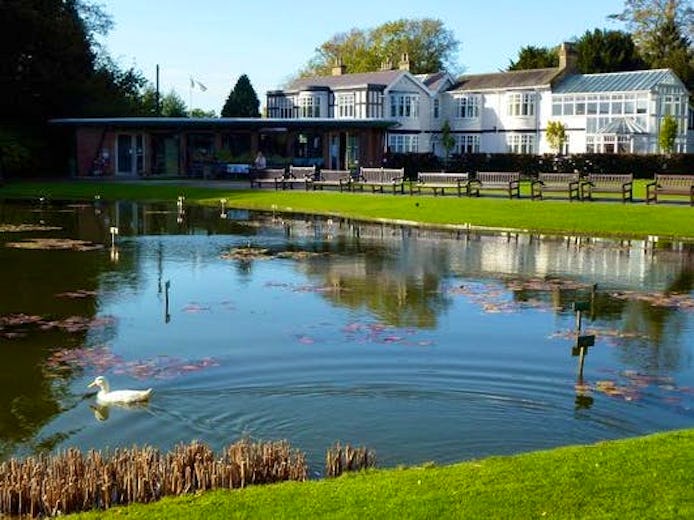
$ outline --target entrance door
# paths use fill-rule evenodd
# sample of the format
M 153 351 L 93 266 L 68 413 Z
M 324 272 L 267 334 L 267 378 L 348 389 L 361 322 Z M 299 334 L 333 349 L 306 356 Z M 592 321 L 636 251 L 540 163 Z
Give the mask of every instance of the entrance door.
M 117 138 L 117 156 L 116 175 L 140 176 L 144 170 L 144 138 L 142 134 L 119 134 Z

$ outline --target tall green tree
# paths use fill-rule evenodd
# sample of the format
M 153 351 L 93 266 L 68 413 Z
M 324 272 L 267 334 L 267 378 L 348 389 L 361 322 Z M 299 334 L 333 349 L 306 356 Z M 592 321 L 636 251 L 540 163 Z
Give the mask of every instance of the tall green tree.
M 639 70 L 646 67 L 630 34 L 625 32 L 608 30 L 595 29 L 587 32 L 576 41 L 575 48 L 577 55 L 577 67 L 580 72 L 586 74 Z
M 87 89 L 85 79 L 91 78 L 95 67 L 96 57 L 91 47 L 89 28 L 79 14 L 79 4 L 74 0 L 3 0 L 0 4 L 0 79 L 0 113 L 12 119 L 22 118 L 41 121 L 48 117 L 80 114 Z
M 353 29 L 346 33 L 338 33 L 318 48 L 315 55 L 299 73 L 302 76 L 328 75 L 337 61 L 344 65 L 348 73 L 366 72 L 379 70 L 383 63 L 389 62 L 397 66 L 403 54 L 408 54 L 411 73 L 425 73 L 446 70 L 454 72 L 459 69 L 456 56 L 459 45 L 452 32 L 446 28 L 441 20 L 428 18 L 422 19 L 402 19 L 385 23 L 373 29 Z
M 653 37 L 647 50 L 644 55 L 646 62 L 653 68 L 671 68 L 691 91 L 694 86 L 694 47 L 689 39 L 684 36 L 673 19 L 667 19 L 660 27 L 658 33 Z
M 448 120 L 445 120 L 442 127 L 441 132 L 441 142 L 445 152 L 445 164 L 448 165 L 448 162 L 451 151 L 454 149 L 456 142 L 455 138 L 452 133 L 452 129 Z
M 625 0 L 623 12 L 609 15 L 608 17 L 625 23 L 630 31 L 637 46 L 644 55 L 651 53 L 651 46 L 665 22 L 671 20 L 679 29 L 681 34 L 690 40 L 694 39 L 694 11 L 691 0 Z
M 678 124 L 676 118 L 669 114 L 667 114 L 662 120 L 659 135 L 659 144 L 662 152 L 668 154 L 672 153 L 674 149 L 675 143 L 678 133 Z
M 167 94 L 163 96 L 161 103 L 162 106 L 161 111 L 163 117 L 187 117 L 188 113 L 186 104 L 182 97 L 174 90 L 170 90 Z
M 507 70 L 511 71 L 533 69 L 558 67 L 559 63 L 559 56 L 556 48 L 551 49 L 546 47 L 526 46 L 521 48 L 516 61 L 511 60 Z
M 246 117 L 255 118 L 260 117 L 259 107 L 260 103 L 256 93 L 247 75 L 243 74 L 239 78 L 230 93 L 221 112 L 221 117 Z

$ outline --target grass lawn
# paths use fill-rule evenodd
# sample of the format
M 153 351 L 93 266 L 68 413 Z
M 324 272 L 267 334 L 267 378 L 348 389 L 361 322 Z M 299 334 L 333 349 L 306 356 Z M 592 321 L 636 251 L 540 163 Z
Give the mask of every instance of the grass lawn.
M 250 189 L 231 190 L 218 187 L 197 187 L 189 183 L 119 182 L 70 181 L 48 183 L 24 182 L 9 182 L 0 189 L 0 197 L 17 197 L 91 200 L 97 193 L 105 200 L 169 200 L 173 203 L 179 195 L 185 195 L 187 203 L 219 205 L 222 198 L 226 199 L 228 208 L 260 209 L 321 214 L 369 220 L 389 220 L 442 226 L 446 225 L 510 229 L 549 234 L 576 234 L 633 238 L 642 238 L 653 235 L 663 238 L 694 238 L 694 209 L 680 200 L 653 205 L 638 202 L 624 204 L 615 200 L 604 202 L 569 202 L 558 198 L 539 201 L 529 201 L 527 182 L 523 187 L 524 199 L 511 201 L 496 194 L 484 194 L 479 198 L 459 198 L 455 196 L 435 197 L 428 195 L 397 195 L 361 193 L 309 192 L 298 190 L 283 191 Z M 638 181 L 635 187 L 635 200 L 643 200 L 646 181 Z
M 694 518 L 694 489 L 692 478 L 694 463 L 694 429 L 585 446 L 571 447 L 506 457 L 494 457 L 441 467 L 434 466 L 372 471 L 346 475 L 337 479 L 252 487 L 241 490 L 208 492 L 200 495 L 166 499 L 150 505 L 137 505 L 75 516 L 88 519 L 133 518 L 202 519 L 255 518 L 270 519 L 293 518 L 422 518 L 520 519 L 539 518 L 564 519 L 645 519 Z

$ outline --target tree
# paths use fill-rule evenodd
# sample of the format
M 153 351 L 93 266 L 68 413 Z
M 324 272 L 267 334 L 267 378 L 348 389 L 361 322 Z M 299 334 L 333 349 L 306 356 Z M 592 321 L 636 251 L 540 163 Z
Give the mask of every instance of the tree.
M 194 108 L 196 109 L 191 110 L 190 115 L 191 118 L 212 118 L 216 117 L 216 114 L 214 110 L 208 110 L 208 111 L 198 108 Z
M 455 138 L 452 134 L 450 124 L 447 119 L 443 124 L 441 132 L 441 142 L 443 147 L 445 151 L 445 162 L 447 166 L 450 153 L 455 147 Z
M 246 117 L 255 118 L 260 117 L 259 107 L 260 103 L 255 91 L 247 75 L 243 74 L 239 78 L 229 95 L 221 112 L 221 117 Z
M 653 40 L 657 37 L 660 30 L 668 20 L 672 20 L 683 36 L 691 41 L 694 37 L 694 8 L 692 8 L 691 0 L 625 0 L 624 10 L 620 13 L 610 15 L 609 17 L 623 22 L 627 25 L 637 46 L 644 55 L 649 53 Z
M 547 123 L 546 134 L 547 140 L 551 148 L 556 154 L 560 154 L 563 146 L 565 143 L 567 138 L 566 133 L 566 128 L 564 124 L 558 121 L 550 121 Z
M 525 46 L 519 52 L 518 58 L 515 62 L 511 60 L 508 69 L 509 71 L 533 69 L 548 68 L 558 67 L 559 63 L 559 57 L 556 49 L 550 49 L 545 47 Z
M 586 74 L 639 70 L 645 68 L 645 63 L 641 58 L 634 42 L 630 34 L 620 31 L 612 31 L 596 29 L 592 31 L 588 31 L 574 44 L 577 55 L 577 67 L 580 72 Z
M 162 99 L 162 108 L 161 112 L 163 117 L 187 117 L 188 115 L 186 104 L 180 95 L 174 90 L 170 90 Z
M 456 61 L 456 55 L 459 45 L 452 32 L 445 28 L 442 20 L 427 18 L 421 19 L 403 19 L 385 23 L 373 29 L 364 30 L 354 28 L 350 32 L 336 34 L 316 50 L 316 54 L 299 74 L 303 76 L 328 75 L 337 61 L 343 64 L 348 72 L 353 73 L 374 71 L 379 70 L 384 63 L 398 64 L 401 57 L 406 53 L 409 59 L 411 73 L 426 73 L 444 70 L 455 71 L 459 68 Z
M 649 46 L 644 54 L 645 61 L 653 68 L 671 68 L 690 90 L 694 87 L 694 49 L 689 39 L 683 35 L 673 19 L 667 19 L 660 27 L 658 32 L 651 40 Z
M 678 124 L 676 118 L 670 114 L 667 114 L 662 120 L 659 135 L 659 143 L 662 153 L 670 154 L 673 152 L 675 143 L 678 133 Z

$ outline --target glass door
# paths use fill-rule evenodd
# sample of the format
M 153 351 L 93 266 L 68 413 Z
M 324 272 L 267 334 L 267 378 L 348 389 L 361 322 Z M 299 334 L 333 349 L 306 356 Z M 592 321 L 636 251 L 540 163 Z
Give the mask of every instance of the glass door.
M 144 170 L 145 161 L 144 138 L 143 134 L 119 134 L 117 137 L 117 158 L 116 175 L 138 176 L 143 174 Z

